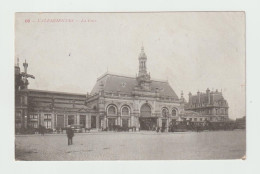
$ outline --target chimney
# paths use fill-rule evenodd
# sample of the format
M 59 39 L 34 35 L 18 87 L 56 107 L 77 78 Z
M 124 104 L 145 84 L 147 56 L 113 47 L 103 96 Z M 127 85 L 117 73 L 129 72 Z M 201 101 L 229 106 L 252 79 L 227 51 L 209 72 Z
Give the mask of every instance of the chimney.
M 183 91 L 181 91 L 181 101 L 184 102 Z
M 192 95 L 190 91 L 188 95 L 189 95 L 189 103 L 192 104 L 191 98 L 192 100 Z
M 200 92 L 198 90 L 197 94 L 198 98 L 198 102 L 200 103 Z

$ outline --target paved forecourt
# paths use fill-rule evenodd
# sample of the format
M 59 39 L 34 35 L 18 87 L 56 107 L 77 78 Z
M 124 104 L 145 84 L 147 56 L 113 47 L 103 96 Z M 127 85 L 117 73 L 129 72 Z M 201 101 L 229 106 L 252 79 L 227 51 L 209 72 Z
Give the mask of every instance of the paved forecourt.
M 241 158 L 245 155 L 246 143 L 246 134 L 244 130 L 237 130 L 233 131 L 222 131 L 202 132 L 198 133 L 194 132 L 170 133 L 142 132 L 107 132 L 93 133 L 75 134 L 72 145 L 68 147 L 66 134 L 59 134 L 40 136 L 42 135 L 17 135 L 15 138 L 15 156 L 16 160 L 97 160 L 159 160 L 192 159 L 237 159 Z

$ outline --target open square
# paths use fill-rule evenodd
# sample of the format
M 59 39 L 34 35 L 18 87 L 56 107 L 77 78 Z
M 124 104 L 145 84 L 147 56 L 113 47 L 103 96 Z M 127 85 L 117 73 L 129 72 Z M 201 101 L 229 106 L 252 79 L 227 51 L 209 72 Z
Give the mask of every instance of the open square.
M 112 132 L 92 133 L 76 134 L 73 140 L 73 145 L 69 146 L 68 147 L 66 134 L 48 135 L 43 136 L 39 135 L 20 135 L 16 136 L 16 157 L 15 155 L 16 160 L 48 161 L 49 160 L 114 160 L 176 160 L 187 159 L 191 160 L 200 159 L 241 159 L 246 154 L 246 146 L 245 142 L 246 134 L 245 130 L 235 130 L 233 131 L 222 131 L 202 132 L 198 133 L 194 132 L 170 133 L 142 132 L 134 132 L 120 133 Z

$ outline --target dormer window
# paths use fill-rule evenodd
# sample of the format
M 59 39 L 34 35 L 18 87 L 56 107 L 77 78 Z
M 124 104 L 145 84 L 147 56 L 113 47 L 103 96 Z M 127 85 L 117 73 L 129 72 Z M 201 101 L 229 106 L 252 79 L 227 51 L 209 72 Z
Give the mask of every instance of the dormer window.
M 126 82 L 122 82 L 121 85 L 123 88 L 126 86 Z

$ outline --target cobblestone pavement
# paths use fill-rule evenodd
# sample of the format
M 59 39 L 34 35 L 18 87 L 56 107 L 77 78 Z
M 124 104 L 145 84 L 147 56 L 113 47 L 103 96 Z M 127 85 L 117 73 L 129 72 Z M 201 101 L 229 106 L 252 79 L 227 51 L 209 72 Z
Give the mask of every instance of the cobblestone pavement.
M 243 130 L 237 130 L 233 131 L 225 131 L 203 132 L 198 133 L 194 132 L 170 133 L 142 132 L 105 132 L 93 133 L 75 134 L 72 145 L 68 147 L 66 134 L 48 135 L 43 136 L 39 135 L 17 135 L 15 139 L 15 156 L 16 160 L 42 160 L 46 161 L 51 160 L 165 160 L 188 159 L 237 159 L 241 158 L 245 155 L 246 147 L 246 132 Z

